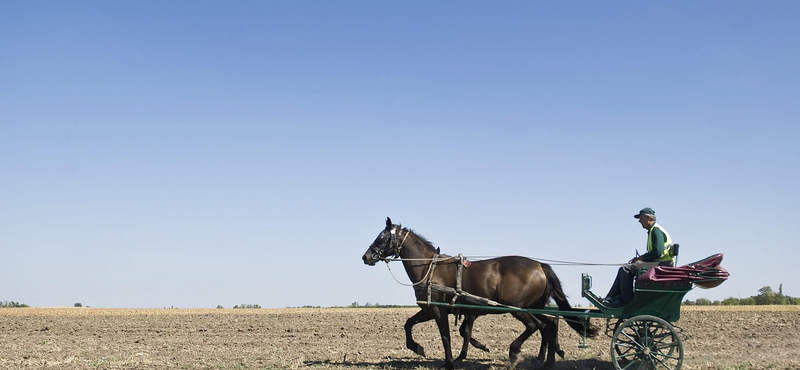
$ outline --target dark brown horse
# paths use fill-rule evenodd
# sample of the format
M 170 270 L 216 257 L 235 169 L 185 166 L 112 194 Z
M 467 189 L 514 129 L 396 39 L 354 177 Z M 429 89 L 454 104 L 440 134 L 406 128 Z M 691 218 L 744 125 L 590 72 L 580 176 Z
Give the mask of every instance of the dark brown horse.
M 423 347 L 414 341 L 410 330 L 416 323 L 435 320 L 440 333 L 445 353 L 444 368 L 453 369 L 454 362 L 451 349 L 448 316 L 452 312 L 449 307 L 425 304 L 429 298 L 433 302 L 452 302 L 455 296 L 459 294 L 458 302 L 464 296 L 457 291 L 491 300 L 500 304 L 520 308 L 543 308 L 552 297 L 561 310 L 573 310 L 562 290 L 560 281 L 549 266 L 528 258 L 516 256 L 508 256 L 473 262 L 464 268 L 458 268 L 463 263 L 460 259 L 441 254 L 429 241 L 411 230 L 394 224 L 387 218 L 385 227 L 362 257 L 364 264 L 372 265 L 387 258 L 400 257 L 410 280 L 414 283 L 416 298 L 421 308 L 420 312 L 409 318 L 405 324 L 407 347 L 416 353 L 424 355 Z M 530 314 L 521 310 L 510 313 L 524 324 L 525 330 L 510 346 L 509 355 L 512 364 L 516 363 L 522 345 L 536 330 L 542 330 L 543 345 L 547 344 L 548 353 L 545 365 L 552 365 L 555 360 L 555 352 L 558 351 L 556 322 L 546 316 Z M 462 351 L 463 356 L 471 336 L 471 328 L 476 317 L 490 312 L 483 310 L 460 309 L 460 313 L 466 315 L 460 331 L 465 340 Z M 586 332 L 589 337 L 596 335 L 598 329 L 581 320 L 568 320 L 568 325 L 581 334 Z

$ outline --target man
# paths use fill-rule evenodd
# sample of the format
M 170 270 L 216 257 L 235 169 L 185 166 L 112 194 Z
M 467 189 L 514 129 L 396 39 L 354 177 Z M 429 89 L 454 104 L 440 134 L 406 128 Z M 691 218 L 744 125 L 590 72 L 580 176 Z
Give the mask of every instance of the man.
M 633 282 L 639 269 L 648 269 L 658 265 L 667 266 L 672 266 L 675 258 L 670 255 L 669 247 L 672 243 L 672 239 L 665 229 L 656 223 L 656 217 L 655 212 L 652 208 L 646 207 L 634 216 L 648 233 L 647 246 L 647 253 L 634 258 L 618 270 L 618 274 L 612 287 L 603 302 L 607 306 L 617 308 L 629 303 L 633 296 Z

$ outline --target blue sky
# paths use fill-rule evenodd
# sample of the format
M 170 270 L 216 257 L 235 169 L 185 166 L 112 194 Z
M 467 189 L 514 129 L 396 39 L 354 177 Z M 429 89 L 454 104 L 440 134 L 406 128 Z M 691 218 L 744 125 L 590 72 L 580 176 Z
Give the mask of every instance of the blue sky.
M 631 216 L 646 205 L 657 210 L 660 222 L 682 246 L 680 262 L 691 262 L 721 251 L 731 278 L 717 289 L 691 291 L 686 299 L 749 297 L 766 285 L 800 297 L 794 267 L 800 256 L 792 231 L 798 205 L 800 117 L 800 5 L 795 2 L 557 2 L 189 2 L 23 2 L 0 3 L 0 256 L 3 273 L 0 298 L 36 306 L 153 307 L 229 307 L 242 303 L 273 307 L 348 305 L 352 303 L 414 304 L 412 289 L 396 283 L 384 265 L 365 267 L 360 258 L 389 217 L 431 239 L 444 253 L 474 256 L 523 255 L 536 258 L 597 263 L 623 263 L 645 248 L 645 232 Z M 611 267 L 556 266 L 572 303 L 580 303 L 580 273 L 593 274 L 596 294 L 605 294 L 617 269 Z M 407 282 L 400 264 L 391 266 L 400 281 Z

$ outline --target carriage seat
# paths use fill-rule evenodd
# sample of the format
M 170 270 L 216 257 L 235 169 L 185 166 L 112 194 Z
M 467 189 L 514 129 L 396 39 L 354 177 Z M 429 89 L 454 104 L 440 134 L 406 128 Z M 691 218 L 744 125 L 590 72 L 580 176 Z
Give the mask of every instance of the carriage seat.
M 727 279 L 729 274 L 725 269 L 720 266 L 724 254 L 719 253 L 689 264 L 683 266 L 677 267 L 657 266 L 649 270 L 637 279 L 637 287 L 645 285 L 651 286 L 655 284 L 663 284 L 679 286 L 683 285 L 688 286 L 695 285 L 702 288 L 711 288 L 719 285 Z
M 675 243 L 667 245 L 667 253 L 673 258 L 673 262 L 670 264 L 658 265 L 663 266 L 673 267 L 677 266 L 677 258 L 679 251 L 679 244 Z M 636 273 L 636 277 L 639 277 L 652 268 L 648 267 L 640 267 Z
M 672 267 L 677 266 L 677 258 L 679 254 L 679 248 L 680 244 L 674 243 L 667 246 L 668 250 L 668 254 L 672 257 L 673 257 L 673 263 Z

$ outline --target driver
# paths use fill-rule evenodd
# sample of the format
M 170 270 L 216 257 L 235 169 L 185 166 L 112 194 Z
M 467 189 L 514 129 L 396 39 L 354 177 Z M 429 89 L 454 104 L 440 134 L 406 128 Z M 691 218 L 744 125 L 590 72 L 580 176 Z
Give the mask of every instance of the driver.
M 637 272 L 641 269 L 646 270 L 658 265 L 667 266 L 672 266 L 674 263 L 674 257 L 670 255 L 668 246 L 672 244 L 672 239 L 665 229 L 656 223 L 656 217 L 655 212 L 651 207 L 646 207 L 634 216 L 648 233 L 647 242 L 647 253 L 634 258 L 624 265 L 619 268 L 617 276 L 612 287 L 603 302 L 606 306 L 614 308 L 621 307 L 629 303 L 633 296 L 633 282 Z

